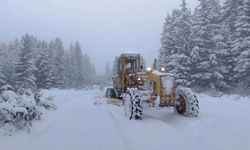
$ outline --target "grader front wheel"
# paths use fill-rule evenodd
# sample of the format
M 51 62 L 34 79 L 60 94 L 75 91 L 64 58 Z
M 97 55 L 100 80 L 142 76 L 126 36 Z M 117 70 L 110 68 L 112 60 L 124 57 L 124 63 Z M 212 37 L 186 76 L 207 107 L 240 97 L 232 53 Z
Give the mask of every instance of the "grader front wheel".
M 197 97 L 192 91 L 191 89 L 182 87 L 178 87 L 176 93 L 177 94 L 176 105 L 174 108 L 176 113 L 189 117 L 198 117 L 199 111 L 199 103 Z
M 130 89 L 129 88 L 126 92 L 124 97 L 123 98 L 124 102 L 124 106 L 125 116 L 129 118 L 131 121 L 131 119 L 138 120 L 142 119 L 142 110 L 143 112 L 142 99 L 141 94 L 138 89 L 134 88 Z

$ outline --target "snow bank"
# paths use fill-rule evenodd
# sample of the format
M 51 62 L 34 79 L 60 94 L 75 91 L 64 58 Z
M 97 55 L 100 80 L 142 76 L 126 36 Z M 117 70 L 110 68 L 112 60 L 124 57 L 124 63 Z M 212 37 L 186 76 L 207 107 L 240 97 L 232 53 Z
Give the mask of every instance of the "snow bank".
M 21 93 L 14 92 L 11 88 L 6 89 L 6 88 L 2 89 L 1 88 L 0 99 L 0 135 L 11 135 L 15 132 L 22 130 L 29 131 L 33 120 L 39 120 L 41 119 L 42 111 L 42 107 L 46 108 L 47 109 L 56 109 L 56 107 L 52 102 L 52 98 L 44 98 L 40 93 L 38 94 L 34 94 L 31 92 L 27 91 L 21 94 Z

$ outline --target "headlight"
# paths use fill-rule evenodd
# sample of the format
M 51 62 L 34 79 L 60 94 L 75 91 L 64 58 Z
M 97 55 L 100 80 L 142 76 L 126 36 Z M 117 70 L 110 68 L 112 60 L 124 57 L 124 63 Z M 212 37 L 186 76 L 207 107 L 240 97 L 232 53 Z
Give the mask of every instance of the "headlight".
M 147 69 L 146 70 L 150 72 L 152 69 L 151 67 L 147 67 Z
M 165 68 L 161 68 L 161 72 L 165 72 Z
M 138 80 L 139 81 L 142 79 L 139 77 Z

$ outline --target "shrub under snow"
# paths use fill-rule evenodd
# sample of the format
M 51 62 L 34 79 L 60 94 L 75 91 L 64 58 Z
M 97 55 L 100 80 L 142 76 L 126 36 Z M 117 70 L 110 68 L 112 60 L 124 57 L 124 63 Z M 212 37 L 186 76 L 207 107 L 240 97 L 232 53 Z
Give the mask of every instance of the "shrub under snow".
M 16 92 L 10 88 L 1 88 L 0 91 L 0 134 L 5 135 L 10 135 L 14 132 L 15 132 L 19 130 L 25 130 L 29 131 L 33 120 L 39 120 L 41 119 L 42 111 L 41 107 L 43 107 L 47 109 L 56 109 L 56 107 L 52 102 L 52 98 L 43 98 L 41 94 L 37 92 L 39 94 L 34 94 L 33 92 L 26 90 L 27 91 L 21 93 L 17 92 Z

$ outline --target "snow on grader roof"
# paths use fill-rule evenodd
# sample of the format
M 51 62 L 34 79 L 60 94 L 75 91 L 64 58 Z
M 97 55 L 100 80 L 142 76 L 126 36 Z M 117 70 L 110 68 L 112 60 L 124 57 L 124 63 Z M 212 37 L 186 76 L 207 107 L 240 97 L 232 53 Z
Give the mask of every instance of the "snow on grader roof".
M 127 52 L 125 53 L 121 53 L 121 55 L 119 56 L 124 57 L 140 57 L 140 54 L 139 53 L 131 52 Z

